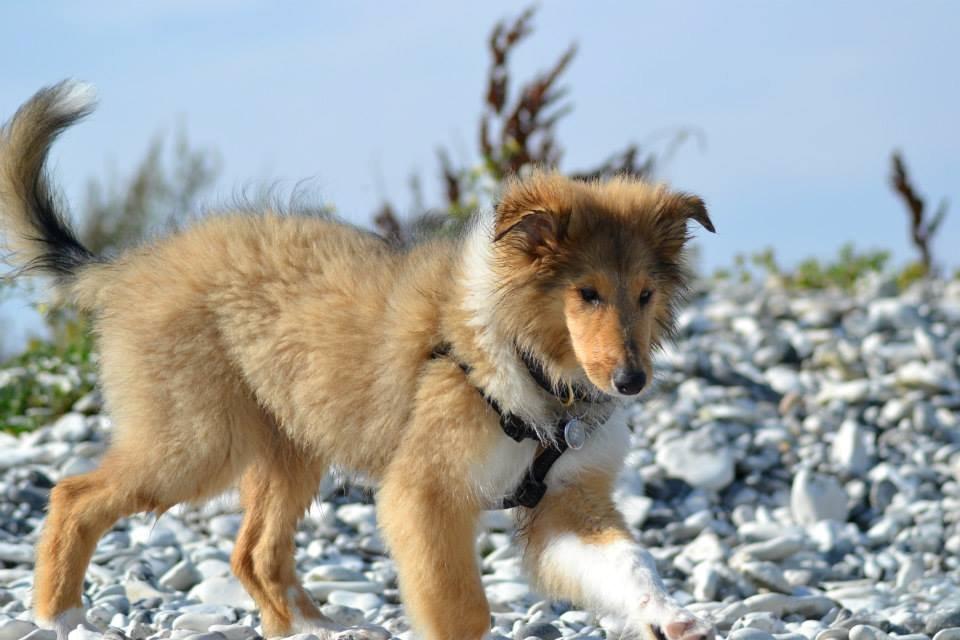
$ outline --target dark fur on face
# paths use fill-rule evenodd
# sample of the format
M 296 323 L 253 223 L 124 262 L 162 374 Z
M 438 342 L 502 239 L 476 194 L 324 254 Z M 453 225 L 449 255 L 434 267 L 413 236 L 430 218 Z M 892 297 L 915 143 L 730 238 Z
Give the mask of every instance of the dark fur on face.
M 552 173 L 542 173 L 508 184 L 497 208 L 494 233 L 498 271 L 503 283 L 504 300 L 518 308 L 535 309 L 512 328 L 522 347 L 545 358 L 548 372 L 556 381 L 586 379 L 606 394 L 621 395 L 612 380 L 617 371 L 641 371 L 651 380 L 651 352 L 673 333 L 675 312 L 687 289 L 689 277 L 684 248 L 689 239 L 688 220 L 694 220 L 713 233 L 714 228 L 701 198 L 626 177 L 603 182 L 577 182 Z

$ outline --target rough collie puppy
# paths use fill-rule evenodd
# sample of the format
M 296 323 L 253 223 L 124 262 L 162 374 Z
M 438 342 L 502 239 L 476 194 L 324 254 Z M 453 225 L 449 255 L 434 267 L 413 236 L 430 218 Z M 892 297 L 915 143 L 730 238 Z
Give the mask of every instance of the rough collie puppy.
M 233 552 L 232 568 L 259 606 L 266 636 L 308 630 L 325 639 L 337 637 L 338 627 L 323 617 L 295 577 L 294 530 L 331 464 L 376 480 L 379 524 L 399 570 L 401 594 L 415 626 L 429 640 L 479 640 L 490 633 L 490 617 L 473 544 L 479 515 L 486 509 L 509 506 L 523 523 L 519 535 L 531 579 L 543 593 L 624 618 L 631 634 L 670 640 L 712 638 L 712 627 L 678 606 L 665 590 L 650 555 L 638 546 L 610 498 L 628 444 L 627 427 L 618 406 L 652 379 L 651 352 L 672 328 L 673 310 L 685 287 L 684 249 L 690 219 L 714 230 L 701 199 L 628 178 L 579 183 L 548 172 L 510 181 L 493 213 L 478 218 L 461 239 L 437 239 L 400 252 L 373 235 L 331 220 L 275 214 L 226 214 L 106 260 L 79 244 L 48 181 L 43 164 L 55 135 L 91 110 L 90 94 L 81 86 L 63 83 L 37 92 L 0 132 L 0 214 L 15 265 L 50 276 L 63 300 L 93 314 L 99 345 L 103 391 L 115 426 L 111 446 L 96 471 L 62 480 L 54 489 L 36 560 L 35 613 L 62 637 L 84 620 L 81 602 L 84 573 L 99 537 L 123 516 L 211 498 L 238 480 L 246 515 Z

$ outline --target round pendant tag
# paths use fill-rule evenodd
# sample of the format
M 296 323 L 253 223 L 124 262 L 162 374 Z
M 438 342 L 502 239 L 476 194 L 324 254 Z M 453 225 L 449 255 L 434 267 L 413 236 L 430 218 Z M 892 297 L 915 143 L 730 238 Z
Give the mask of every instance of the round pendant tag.
M 567 445 L 570 449 L 576 450 L 580 449 L 584 445 L 586 436 L 586 431 L 583 424 L 580 420 L 573 418 L 568 421 L 564 428 L 564 438 Z

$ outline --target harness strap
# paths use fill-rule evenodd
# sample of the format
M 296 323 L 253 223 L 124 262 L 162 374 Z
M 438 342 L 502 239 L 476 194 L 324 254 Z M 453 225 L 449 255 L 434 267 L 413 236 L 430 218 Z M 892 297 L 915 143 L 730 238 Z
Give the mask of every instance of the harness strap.
M 596 395 L 582 385 L 571 382 L 566 390 L 555 388 L 548 378 L 542 363 L 538 360 L 532 357 L 526 352 L 518 348 L 517 353 L 524 363 L 535 382 L 545 391 L 568 405 L 573 400 L 584 402 L 596 402 Z
M 519 506 L 533 508 L 537 506 L 547 491 L 545 479 L 552 466 L 568 448 L 564 435 L 564 430 L 570 418 L 562 418 L 556 425 L 554 443 L 546 447 L 536 458 L 522 481 L 513 494 L 503 499 L 499 508 L 508 509 Z M 539 440 L 535 429 L 518 416 L 504 411 L 497 401 L 475 385 L 476 389 L 498 415 L 500 427 L 508 437 L 519 443 L 526 439 Z M 468 377 L 473 368 L 453 356 L 450 343 L 440 343 L 431 352 L 430 359 L 450 357 Z

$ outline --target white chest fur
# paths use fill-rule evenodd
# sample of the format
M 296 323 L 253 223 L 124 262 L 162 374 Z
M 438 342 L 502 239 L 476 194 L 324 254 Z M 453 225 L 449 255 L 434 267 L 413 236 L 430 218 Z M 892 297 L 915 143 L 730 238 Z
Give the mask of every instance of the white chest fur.
M 552 466 L 546 478 L 549 493 L 577 481 L 577 477 L 584 472 L 595 469 L 615 474 L 620 471 L 629 443 L 629 434 L 624 411 L 618 408 L 605 423 L 591 430 L 583 447 L 578 450 L 567 450 Z M 500 433 L 495 447 L 482 459 L 476 461 L 473 467 L 472 480 L 476 491 L 492 506 L 499 504 L 502 499 L 515 491 L 535 459 L 538 447 L 535 441 L 529 439 L 519 443 Z

